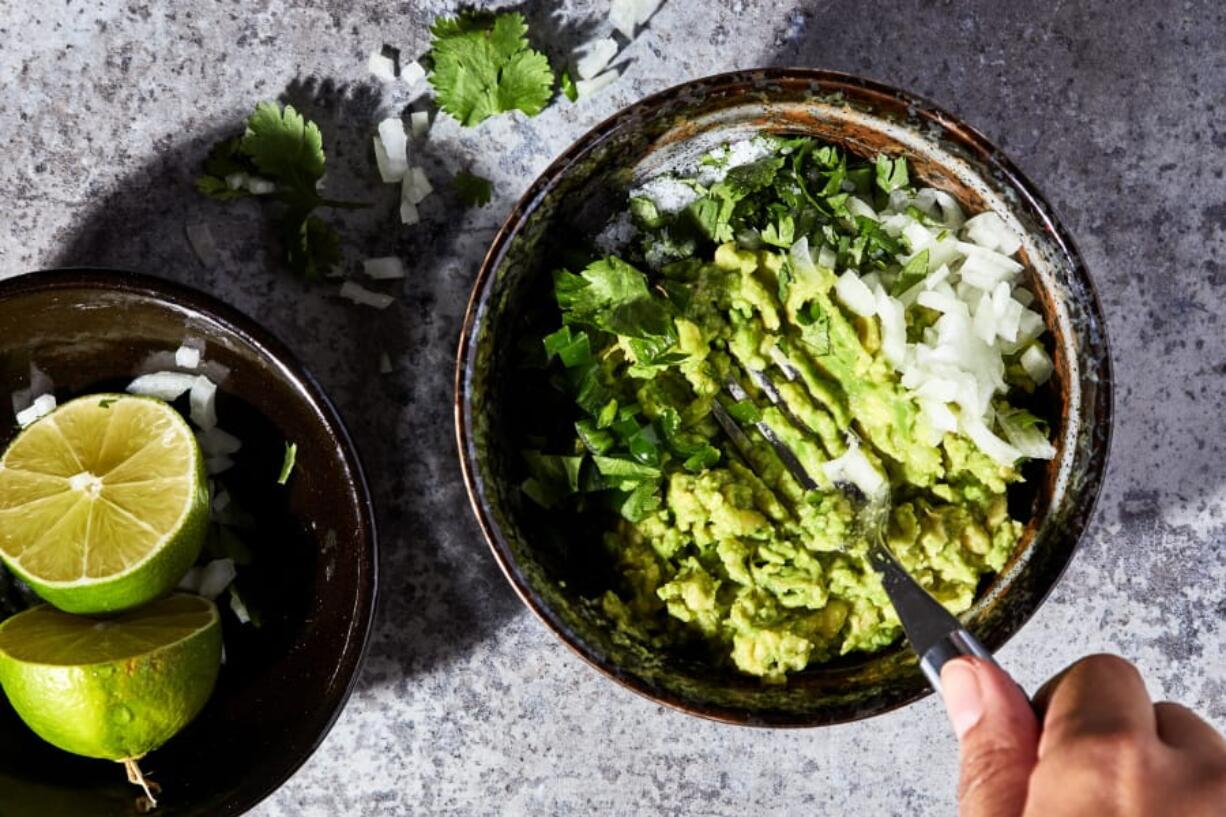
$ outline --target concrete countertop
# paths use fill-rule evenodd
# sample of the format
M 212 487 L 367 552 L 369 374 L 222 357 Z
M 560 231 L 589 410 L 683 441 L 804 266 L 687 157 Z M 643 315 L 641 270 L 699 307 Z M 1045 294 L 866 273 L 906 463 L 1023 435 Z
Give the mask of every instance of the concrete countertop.
M 1118 650 L 1142 666 L 1154 695 L 1188 703 L 1226 727 L 1226 535 L 1222 406 L 1226 399 L 1226 180 L 1226 13 L 1218 3 L 804 2 L 784 0 L 670 0 L 617 58 L 625 69 L 616 84 L 580 104 L 556 103 L 538 117 L 504 116 L 470 130 L 440 116 L 421 160 L 440 189 L 457 169 L 469 167 L 495 181 L 495 199 L 487 208 L 465 211 L 440 192 L 418 228 L 398 227 L 393 188 L 379 186 L 368 153 L 372 122 L 409 101 L 368 77 L 365 56 L 385 42 L 411 57 L 426 51 L 429 22 L 451 3 L 313 0 L 9 3 L 0 1 L 0 277 L 71 262 L 121 266 L 179 279 L 218 295 L 260 318 L 299 353 L 338 403 L 362 447 L 381 514 L 383 569 L 381 616 L 356 693 L 321 749 L 289 783 L 252 813 L 264 817 L 352 815 L 676 815 L 953 814 L 956 745 L 933 699 L 865 723 L 812 731 L 764 731 L 705 723 L 656 706 L 600 678 L 527 614 L 499 573 L 468 512 L 451 438 L 451 364 L 466 297 L 482 253 L 511 203 L 551 158 L 607 113 L 681 80 L 740 67 L 805 64 L 854 72 L 912 90 L 958 113 L 1006 150 L 1047 195 L 1076 238 L 1102 294 L 1114 350 L 1117 408 L 1114 449 L 1098 513 L 1072 566 L 1045 606 L 1000 657 L 1031 690 L 1080 654 Z M 272 267 L 254 207 L 218 205 L 193 193 L 190 182 L 208 145 L 237 128 L 256 100 L 281 97 L 299 104 L 324 126 L 332 180 L 379 203 L 375 210 L 347 219 L 348 261 L 397 252 L 412 268 L 395 305 L 379 314 L 339 301 L 333 285 L 307 285 Z M 554 56 L 607 27 L 604 1 L 563 5 L 528 3 L 534 35 Z M 206 268 L 192 253 L 183 228 L 206 222 L 222 246 L 220 261 Z M 381 350 L 395 362 L 393 375 L 376 373 Z

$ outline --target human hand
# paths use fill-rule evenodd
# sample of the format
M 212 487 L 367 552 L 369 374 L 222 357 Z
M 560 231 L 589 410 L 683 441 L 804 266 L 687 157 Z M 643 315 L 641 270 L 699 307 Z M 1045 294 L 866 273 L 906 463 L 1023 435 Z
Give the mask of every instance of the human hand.
M 1034 709 L 1008 675 L 994 665 L 974 658 L 960 658 L 945 664 L 941 674 L 943 697 L 960 744 L 959 814 L 964 817 L 1220 817 L 1226 814 L 1226 740 L 1190 710 L 1173 702 L 1152 703 L 1139 673 L 1128 661 L 1113 655 L 1095 655 L 1079 660 L 1047 683 L 1034 698 Z

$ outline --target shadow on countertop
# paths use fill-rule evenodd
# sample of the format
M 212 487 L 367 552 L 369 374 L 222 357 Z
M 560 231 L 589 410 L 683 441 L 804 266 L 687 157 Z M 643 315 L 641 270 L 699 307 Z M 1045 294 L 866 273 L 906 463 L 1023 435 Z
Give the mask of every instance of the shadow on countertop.
M 436 191 L 420 226 L 403 227 L 398 214 L 399 185 L 381 185 L 370 152 L 375 122 L 397 110 L 382 102 L 380 88 L 369 83 L 345 87 L 308 78 L 292 82 L 281 97 L 320 125 L 327 154 L 327 191 L 332 197 L 372 202 L 368 210 L 323 213 L 337 226 L 345 243 L 345 272 L 365 286 L 395 295 L 397 302 L 382 312 L 337 298 L 339 279 L 310 283 L 295 277 L 279 263 L 268 205 L 250 201 L 219 203 L 195 193 L 191 183 L 209 146 L 242 130 L 241 121 L 177 144 L 167 138 L 154 159 L 94 206 L 71 234 L 54 264 L 120 267 L 174 279 L 211 293 L 257 319 L 291 347 L 333 398 L 360 450 L 375 500 L 381 544 L 379 610 L 359 688 L 390 685 L 459 659 L 521 609 L 498 570 L 473 519 L 459 472 L 452 417 L 454 355 L 470 282 L 496 226 L 493 206 L 470 218 L 448 188 L 449 177 L 468 162 L 429 140 L 412 143 L 413 163 L 424 166 Z M 409 271 L 408 281 L 374 282 L 360 275 L 362 257 L 401 256 Z M 219 260 L 206 266 L 193 251 L 184 229 L 207 224 L 219 248 Z M 378 373 L 382 353 L 392 360 L 392 374 Z

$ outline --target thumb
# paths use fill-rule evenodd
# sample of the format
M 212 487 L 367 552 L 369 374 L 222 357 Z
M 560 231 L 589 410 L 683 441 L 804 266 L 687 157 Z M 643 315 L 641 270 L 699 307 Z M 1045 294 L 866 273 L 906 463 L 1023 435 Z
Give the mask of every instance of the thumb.
M 959 658 L 946 663 L 941 672 L 942 695 L 952 724 L 960 743 L 959 813 L 961 817 L 1017 817 L 1024 812 L 1030 774 L 1037 762 L 1038 724 L 1029 702 L 1021 690 L 1004 671 L 994 664 L 975 658 Z

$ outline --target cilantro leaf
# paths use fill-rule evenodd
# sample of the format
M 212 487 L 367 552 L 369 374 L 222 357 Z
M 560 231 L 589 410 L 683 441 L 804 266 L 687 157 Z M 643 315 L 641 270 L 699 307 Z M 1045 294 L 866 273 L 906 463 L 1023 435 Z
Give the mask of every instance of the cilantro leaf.
M 563 94 L 569 101 L 574 102 L 578 100 L 578 93 L 576 84 L 569 71 L 564 69 L 560 76 L 559 81 L 560 87 Z
M 291 269 L 310 279 L 318 279 L 338 264 L 342 258 L 340 237 L 334 227 L 313 213 L 318 207 L 360 208 L 365 204 L 324 199 L 317 190 L 317 183 L 325 173 L 325 157 L 320 129 L 291 106 L 266 101 L 258 104 L 248 120 L 244 134 L 221 141 L 211 149 L 203 164 L 203 174 L 195 180 L 195 189 L 207 196 L 224 202 L 252 195 L 243 187 L 232 187 L 228 180 L 236 176 L 259 176 L 275 183 L 275 192 L 261 198 L 281 203 L 285 207 L 278 218 L 277 229 L 283 245 L 285 259 Z
M 929 257 L 929 251 L 925 249 L 918 253 L 904 266 L 890 291 L 891 296 L 897 297 L 905 293 L 925 279 L 928 273 Z
M 522 14 L 514 12 L 496 15 L 467 13 L 455 18 L 439 18 L 432 27 L 431 58 L 434 66 L 428 78 L 436 92 L 441 108 L 467 126 L 474 126 L 494 115 L 517 109 L 530 116 L 538 114 L 551 99 L 554 75 L 544 54 L 530 48 L 526 35 L 528 28 Z
M 566 317 L 601 328 L 608 323 L 608 316 L 619 307 L 641 300 L 650 298 L 646 277 L 636 268 L 613 255 L 590 263 L 579 276 L 563 270 L 555 275 L 555 296 Z
M 492 184 L 489 180 L 465 170 L 455 175 L 452 180 L 452 185 L 458 196 L 465 205 L 472 207 L 485 206 L 492 198 Z
M 286 248 L 286 260 L 291 268 L 302 273 L 309 280 L 317 280 L 342 261 L 341 240 L 339 234 L 333 226 L 317 216 L 309 215 L 296 219 L 291 215 L 283 222 L 288 229 L 285 240 Z
M 658 485 L 650 482 L 644 482 L 630 492 L 619 508 L 621 515 L 629 521 L 634 522 L 640 521 L 661 507 L 662 501 Z
M 892 160 L 884 154 L 879 154 L 876 160 L 876 181 L 879 188 L 887 194 L 894 190 L 905 187 L 909 184 L 908 168 L 906 158 L 902 157 Z
M 785 215 L 776 222 L 770 224 L 761 232 L 761 238 L 766 243 L 786 249 L 790 248 L 794 242 L 795 229 L 794 218 L 790 215 Z
M 286 485 L 295 466 L 298 448 L 296 443 L 286 442 L 283 461 L 277 481 L 281 485 Z
M 308 190 L 310 194 L 315 194 L 315 182 L 323 176 L 325 160 L 321 132 L 316 124 L 307 120 L 289 104 L 282 109 L 276 102 L 260 102 L 247 122 L 247 129 L 241 140 L 239 150 L 251 160 L 260 173 L 276 182 L 279 187 L 289 187 L 297 191 Z
M 733 239 L 734 233 L 732 222 L 740 204 L 754 194 L 772 185 L 779 170 L 785 164 L 782 156 L 770 156 L 757 161 L 735 167 L 728 171 L 724 179 L 713 185 L 706 194 L 690 204 L 686 211 L 699 229 L 707 238 L 716 243 L 722 243 Z

